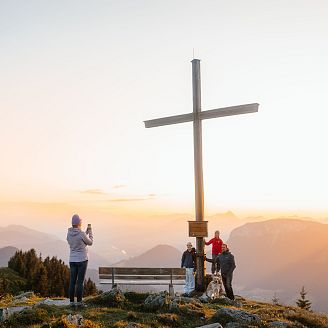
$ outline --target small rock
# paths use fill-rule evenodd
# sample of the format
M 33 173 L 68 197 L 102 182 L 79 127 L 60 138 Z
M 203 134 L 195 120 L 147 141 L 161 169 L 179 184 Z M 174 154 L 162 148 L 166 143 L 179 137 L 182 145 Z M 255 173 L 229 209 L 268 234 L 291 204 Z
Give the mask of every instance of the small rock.
M 268 327 L 277 328 L 286 328 L 288 327 L 288 323 L 287 322 L 277 321 L 273 321 L 268 323 Z
M 49 305 L 64 306 L 68 306 L 70 304 L 69 299 L 64 299 L 60 300 L 60 299 L 55 300 L 47 298 L 47 299 L 40 301 L 35 304 L 35 306 L 42 305 Z
M 240 310 L 229 308 L 220 308 L 213 317 L 216 321 L 223 323 L 236 322 L 242 324 L 259 324 L 261 321 L 259 316 L 242 310 Z
M 84 320 L 82 315 L 78 314 L 74 315 L 70 314 L 66 316 L 64 316 L 61 318 L 69 323 L 69 324 L 74 325 L 77 327 L 83 327 L 84 324 Z
M 246 328 L 250 326 L 247 324 L 243 324 L 236 322 L 231 322 L 227 324 L 226 323 L 225 328 Z
M 223 328 L 221 324 L 217 323 L 212 323 L 214 324 L 210 324 L 196 327 L 197 328 Z
M 29 301 L 29 298 L 28 298 L 24 296 L 20 297 L 22 298 L 16 298 L 16 299 L 14 298 L 12 302 L 13 306 L 14 305 L 22 303 L 25 303 Z
M 30 291 L 31 292 L 25 292 L 18 295 L 13 298 L 14 300 L 18 300 L 23 298 L 24 299 L 29 299 L 35 296 L 34 292 Z
M 143 326 L 144 325 L 140 324 L 134 322 L 130 322 L 123 328 L 142 328 Z

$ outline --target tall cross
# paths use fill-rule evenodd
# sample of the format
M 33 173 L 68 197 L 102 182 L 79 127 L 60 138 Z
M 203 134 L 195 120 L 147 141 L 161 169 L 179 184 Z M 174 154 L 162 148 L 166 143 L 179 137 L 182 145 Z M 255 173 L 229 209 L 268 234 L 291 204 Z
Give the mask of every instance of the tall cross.
M 145 127 L 149 128 L 180 123 L 193 122 L 194 156 L 195 195 L 195 206 L 196 222 L 204 222 L 204 197 L 203 176 L 202 153 L 202 120 L 220 117 L 242 114 L 253 113 L 258 111 L 259 104 L 257 103 L 248 104 L 203 111 L 201 109 L 201 89 L 200 66 L 200 59 L 192 59 L 192 76 L 193 98 L 193 112 L 191 113 L 167 117 L 145 121 Z M 203 291 L 205 286 L 204 244 L 204 236 L 200 237 L 196 237 L 196 249 L 197 255 L 196 260 L 197 264 L 196 279 L 196 290 Z

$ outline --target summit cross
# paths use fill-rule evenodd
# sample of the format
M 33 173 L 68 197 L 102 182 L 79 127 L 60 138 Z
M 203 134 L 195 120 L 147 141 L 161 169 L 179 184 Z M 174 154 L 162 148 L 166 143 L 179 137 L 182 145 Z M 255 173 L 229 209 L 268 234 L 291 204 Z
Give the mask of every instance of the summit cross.
M 188 122 L 193 122 L 194 156 L 195 203 L 195 210 L 196 222 L 204 222 L 204 197 L 203 176 L 202 153 L 202 120 L 221 117 L 258 112 L 259 103 L 254 103 L 234 106 L 202 111 L 201 106 L 201 88 L 200 65 L 200 59 L 192 59 L 192 79 L 193 101 L 193 112 L 185 114 L 167 117 L 144 121 L 146 128 L 150 128 Z M 204 247 L 204 236 L 200 237 L 196 237 L 196 262 L 197 266 L 196 273 L 196 290 L 200 291 L 204 291 L 205 285 L 205 278 Z

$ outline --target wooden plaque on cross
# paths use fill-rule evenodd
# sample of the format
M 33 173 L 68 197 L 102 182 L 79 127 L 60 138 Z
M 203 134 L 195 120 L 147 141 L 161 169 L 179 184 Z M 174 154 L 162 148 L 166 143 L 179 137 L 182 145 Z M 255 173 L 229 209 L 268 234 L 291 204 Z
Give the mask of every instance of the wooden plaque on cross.
M 189 237 L 208 237 L 208 221 L 188 221 L 189 227 Z

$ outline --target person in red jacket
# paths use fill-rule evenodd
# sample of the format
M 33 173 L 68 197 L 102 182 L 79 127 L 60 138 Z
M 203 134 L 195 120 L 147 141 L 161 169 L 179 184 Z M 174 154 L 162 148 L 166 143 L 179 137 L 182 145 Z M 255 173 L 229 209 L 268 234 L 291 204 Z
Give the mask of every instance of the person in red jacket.
M 207 245 L 208 246 L 212 244 L 212 260 L 214 261 L 212 264 L 212 269 L 211 267 L 212 274 L 215 274 L 218 270 L 217 271 L 216 259 L 218 255 L 222 253 L 222 246 L 223 242 L 220 238 L 220 233 L 217 229 L 215 232 L 214 238 L 213 238 L 207 242 L 205 240 L 205 245 Z

